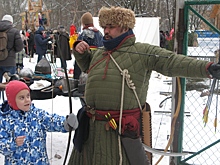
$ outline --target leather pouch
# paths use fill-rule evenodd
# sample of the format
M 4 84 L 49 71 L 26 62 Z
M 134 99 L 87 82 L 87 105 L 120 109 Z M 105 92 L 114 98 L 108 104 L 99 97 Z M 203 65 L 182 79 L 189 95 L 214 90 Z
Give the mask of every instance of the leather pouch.
M 130 165 L 150 165 L 150 163 L 146 154 L 142 145 L 141 139 L 139 138 L 137 138 L 133 139 L 129 137 L 125 137 L 121 136 L 121 141 L 126 153 L 128 159 L 130 163 Z
M 74 146 L 80 153 L 82 150 L 82 149 L 84 142 L 88 139 L 89 133 L 89 122 L 90 118 L 86 115 L 86 106 L 84 106 L 78 111 L 77 116 L 77 118 L 79 122 L 79 126 L 78 127 L 75 131 L 75 132 L 73 140 Z

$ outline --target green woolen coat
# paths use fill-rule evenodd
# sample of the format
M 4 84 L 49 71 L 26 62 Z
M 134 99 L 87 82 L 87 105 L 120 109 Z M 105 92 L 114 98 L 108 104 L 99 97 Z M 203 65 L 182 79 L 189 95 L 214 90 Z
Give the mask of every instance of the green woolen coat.
M 122 70 L 127 69 L 130 75 L 130 78 L 135 85 L 137 94 L 140 100 L 141 105 L 145 105 L 150 76 L 153 70 L 154 70 L 166 76 L 173 77 L 179 76 L 180 77 L 185 77 L 208 78 L 208 73 L 206 68 L 210 63 L 207 61 L 201 61 L 182 55 L 177 54 L 162 48 L 144 43 L 135 43 L 135 37 L 130 37 L 123 42 L 118 50 L 112 53 L 111 54 Z M 86 104 L 96 109 L 105 111 L 112 110 L 119 111 L 121 103 L 122 80 L 122 76 L 119 70 L 116 66 L 114 62 L 110 59 L 109 55 L 104 53 L 104 49 L 99 49 L 97 50 L 80 54 L 74 50 L 74 55 L 82 71 L 88 72 L 88 76 L 85 93 Z M 105 128 L 106 121 L 99 121 L 95 120 L 94 122 L 90 120 L 90 127 L 89 138 L 85 144 L 82 152 L 80 155 L 74 148 L 68 165 L 106 165 L 119 164 L 119 157 L 117 133 L 111 129 L 108 132 Z M 123 106 L 125 110 L 133 109 L 139 107 L 135 95 L 125 82 Z M 123 165 L 129 164 L 123 149 Z

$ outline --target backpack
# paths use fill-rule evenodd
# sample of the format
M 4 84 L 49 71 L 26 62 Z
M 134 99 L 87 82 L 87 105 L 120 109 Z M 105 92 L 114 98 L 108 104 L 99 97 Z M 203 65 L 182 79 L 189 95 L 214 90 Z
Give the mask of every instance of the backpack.
M 8 56 L 7 42 L 8 42 L 7 32 L 8 30 L 5 31 L 1 32 L 0 33 L 0 60 L 5 60 Z
M 81 35 L 82 39 L 83 40 L 89 44 L 87 45 L 94 46 L 100 47 L 103 46 L 102 39 L 103 36 L 101 32 L 100 31 L 98 35 L 95 35 L 95 31 L 92 29 L 84 29 Z

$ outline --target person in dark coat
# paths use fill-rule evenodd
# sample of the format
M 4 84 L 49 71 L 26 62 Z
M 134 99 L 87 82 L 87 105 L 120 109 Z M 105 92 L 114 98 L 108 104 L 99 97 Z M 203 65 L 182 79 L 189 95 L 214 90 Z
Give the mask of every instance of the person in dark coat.
M 28 46 L 29 54 L 31 57 L 32 58 L 33 58 L 35 50 L 34 49 L 35 42 L 34 41 L 34 33 L 30 30 L 32 29 L 28 29 L 29 36 L 28 39 Z
M 160 47 L 165 48 L 166 46 L 165 47 L 166 43 L 166 39 L 163 31 L 160 31 Z
M 37 63 L 39 62 L 46 53 L 47 51 L 48 42 L 52 37 L 52 35 L 47 37 L 44 37 L 43 33 L 44 29 L 43 25 L 42 27 L 41 25 L 36 32 L 34 38 L 34 39 L 36 46 L 36 53 L 38 56 Z
M 72 58 L 71 59 L 71 54 L 69 42 L 69 35 L 66 31 L 64 27 L 65 26 L 60 25 L 58 28 L 58 30 L 55 34 L 55 45 L 56 45 L 54 49 L 54 53 L 56 56 L 56 57 L 60 58 L 61 62 L 61 68 L 65 69 L 67 65 L 66 62 L 66 60 L 71 60 Z
M 4 17 L 3 15 L 2 21 L 0 21 L 0 32 L 8 30 L 7 33 L 8 42 L 7 45 L 8 53 L 9 53 L 7 58 L 5 60 L 1 60 L 0 63 L 0 83 L 2 82 L 3 74 L 6 72 L 10 72 L 11 74 L 15 74 L 16 72 L 16 53 L 21 52 L 24 46 L 21 38 L 19 30 L 13 27 L 13 17 L 10 15 L 6 15 Z

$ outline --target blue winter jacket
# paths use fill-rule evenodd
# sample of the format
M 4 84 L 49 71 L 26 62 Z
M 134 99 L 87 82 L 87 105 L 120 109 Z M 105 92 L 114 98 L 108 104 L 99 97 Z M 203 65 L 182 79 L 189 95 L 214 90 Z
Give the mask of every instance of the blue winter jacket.
M 34 39 L 35 41 L 36 49 L 36 53 L 40 55 L 45 55 L 47 50 L 48 46 L 49 37 L 46 37 L 46 38 L 42 35 L 42 31 L 41 30 L 37 30 L 35 33 Z
M 31 106 L 30 111 L 26 112 L 19 110 L 15 110 L 11 109 L 6 100 L 0 108 L 0 154 L 3 154 L 5 157 L 5 165 L 49 165 L 49 162 L 47 154 L 46 145 L 46 132 L 68 132 L 64 128 L 63 121 L 65 120 L 65 116 L 60 116 L 56 114 L 51 114 L 41 109 L 36 108 L 33 103 Z M 17 136 L 26 136 L 24 142 L 23 146 L 17 146 L 15 140 Z
M 88 27 L 87 29 L 86 27 L 78 37 L 77 40 L 82 40 L 88 43 L 88 45 L 94 47 L 92 46 L 98 47 L 102 47 L 103 45 L 103 36 L 101 32 L 97 29 L 94 27 Z

